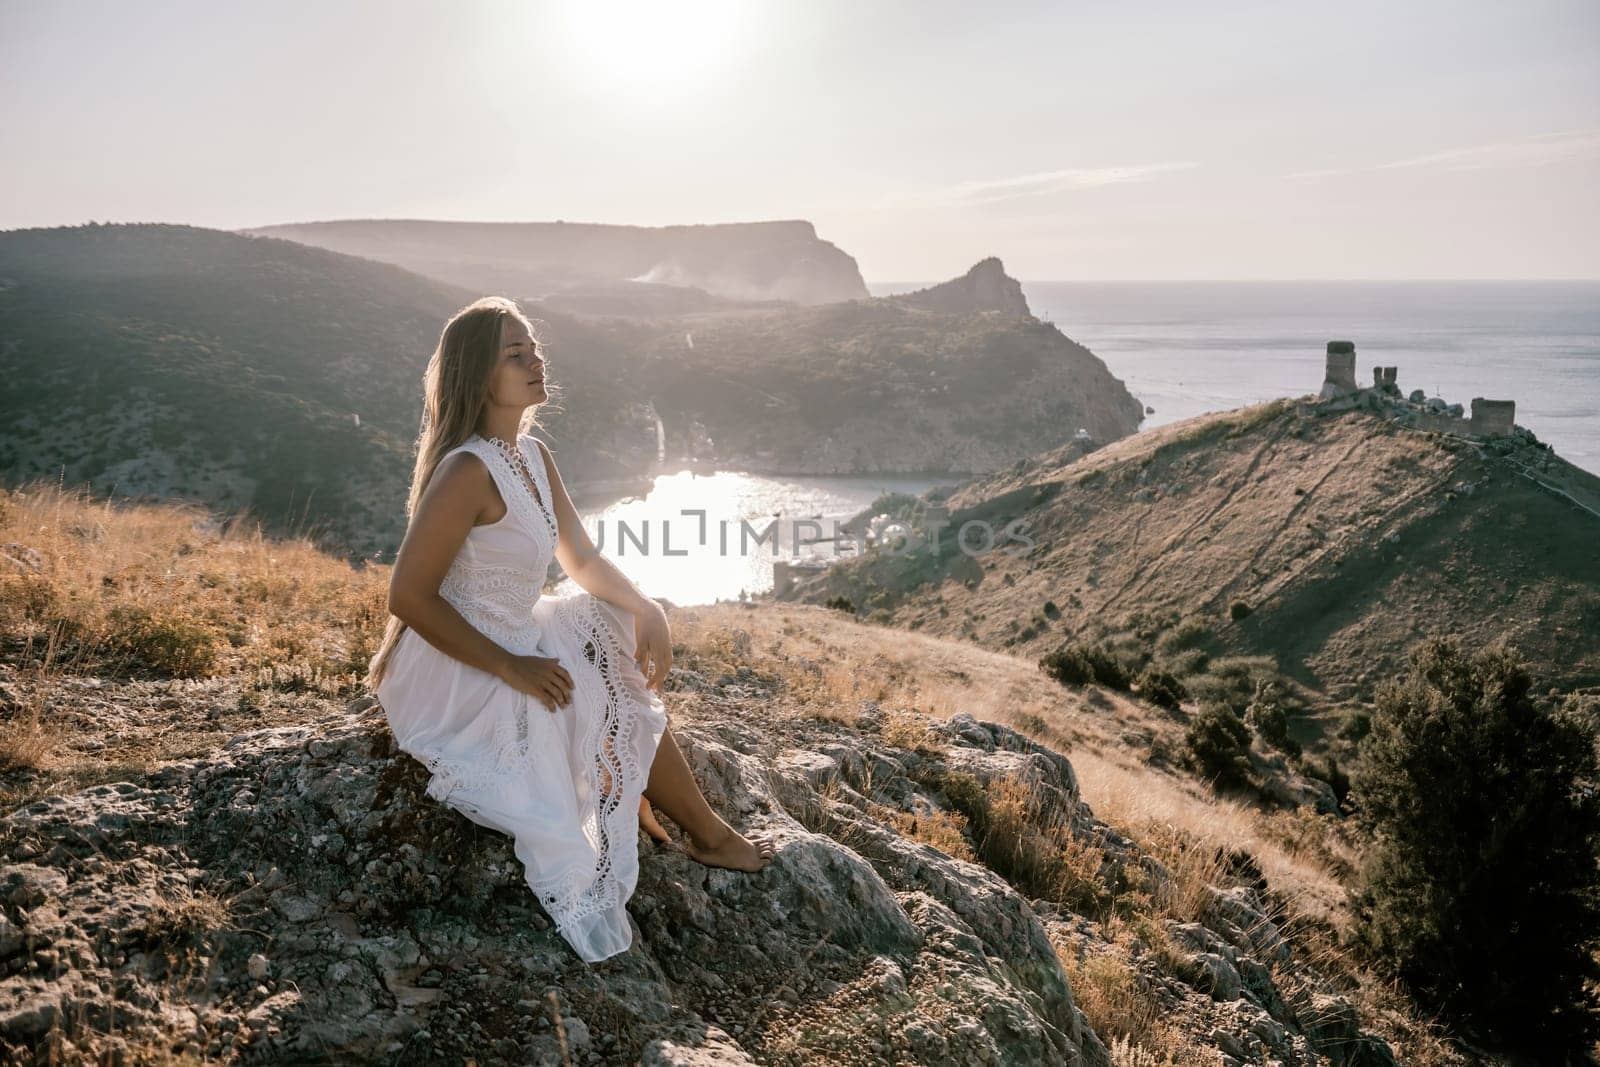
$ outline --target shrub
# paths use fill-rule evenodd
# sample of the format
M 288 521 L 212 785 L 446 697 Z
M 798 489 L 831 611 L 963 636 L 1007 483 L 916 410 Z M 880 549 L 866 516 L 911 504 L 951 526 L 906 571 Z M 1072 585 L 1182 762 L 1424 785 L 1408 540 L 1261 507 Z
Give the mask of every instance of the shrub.
M 1251 781 L 1251 766 L 1249 758 L 1250 730 L 1227 706 L 1208 704 L 1203 706 L 1190 722 L 1185 737 L 1191 766 L 1220 786 L 1248 786 Z
M 854 614 L 856 610 L 854 603 L 847 597 L 841 595 L 837 595 L 827 599 L 824 603 L 825 607 L 847 613 Z
M 1120 690 L 1128 690 L 1130 683 L 1127 673 L 1113 655 L 1102 647 L 1071 642 L 1047 654 L 1038 661 L 1039 667 L 1062 685 L 1081 685 L 1093 683 Z
M 1353 712 L 1345 719 L 1337 729 L 1336 736 L 1343 740 L 1358 743 L 1366 737 L 1370 732 L 1372 720 L 1370 712 L 1364 711 Z
M 1230 604 L 1229 611 L 1230 618 L 1235 621 L 1241 620 L 1247 617 L 1252 613 L 1253 609 L 1245 601 L 1235 601 Z
M 1172 674 L 1154 667 L 1147 667 L 1139 676 L 1137 684 L 1139 695 L 1158 706 L 1172 710 L 1178 709 L 1188 694 L 1180 680 Z
M 1170 656 L 1182 651 L 1199 650 L 1211 637 L 1210 627 L 1200 619 L 1190 618 L 1184 620 L 1172 628 L 1162 633 L 1156 642 L 1156 650 L 1159 655 Z
M 1288 733 L 1288 716 L 1284 707 L 1279 688 L 1276 682 L 1257 682 L 1255 692 L 1246 709 L 1245 720 L 1268 745 L 1292 756 L 1299 756 L 1302 747 Z
M 1352 794 L 1362 825 L 1374 835 L 1355 900 L 1362 942 L 1380 963 L 1407 983 L 1424 1004 L 1458 1019 L 1491 1041 L 1526 1052 L 1542 1063 L 1576 1060 L 1599 1028 L 1591 982 L 1600 977 L 1600 879 L 1594 858 L 1600 846 L 1600 796 L 1593 787 L 1600 772 L 1593 726 L 1542 710 L 1530 696 L 1531 680 L 1514 654 L 1499 648 L 1468 656 L 1449 640 L 1433 639 L 1413 651 L 1407 676 L 1380 686 L 1371 728 L 1352 776 Z
M 1203 649 L 1193 648 L 1164 653 L 1158 661 L 1161 669 L 1179 677 L 1188 677 L 1205 672 L 1211 661 L 1210 654 Z
M 1235 656 L 1218 658 L 1210 661 L 1205 674 L 1185 678 L 1185 685 L 1191 697 L 1202 703 L 1218 703 L 1226 706 L 1240 717 L 1245 716 L 1261 685 L 1270 685 L 1286 713 L 1292 713 L 1301 706 L 1283 683 L 1275 659 L 1269 656 Z
M 213 674 L 217 665 L 218 635 L 209 625 L 189 615 L 154 611 L 141 606 L 124 604 L 115 606 L 109 614 L 104 643 L 108 652 L 127 659 L 131 664 L 174 677 L 198 678 Z

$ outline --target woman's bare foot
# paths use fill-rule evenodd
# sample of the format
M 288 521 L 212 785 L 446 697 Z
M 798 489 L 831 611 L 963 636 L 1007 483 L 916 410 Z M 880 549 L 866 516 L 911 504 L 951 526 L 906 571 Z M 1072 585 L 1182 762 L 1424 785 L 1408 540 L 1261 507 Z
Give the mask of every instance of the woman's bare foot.
M 639 825 L 651 838 L 660 843 L 670 843 L 671 839 L 668 833 L 655 817 L 651 803 L 647 798 L 641 797 L 639 813 Z
M 692 858 L 704 865 L 753 872 L 759 871 L 772 861 L 776 847 L 769 834 L 757 834 L 747 839 L 725 823 L 726 829 L 722 836 L 713 843 L 700 843 L 690 834 L 684 846 L 684 851 Z

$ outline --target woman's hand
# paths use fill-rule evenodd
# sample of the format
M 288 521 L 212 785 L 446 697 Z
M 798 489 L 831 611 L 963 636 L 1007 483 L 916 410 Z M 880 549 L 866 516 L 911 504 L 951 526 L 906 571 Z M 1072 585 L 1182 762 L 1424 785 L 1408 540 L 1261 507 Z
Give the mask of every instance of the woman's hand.
M 647 680 L 647 688 L 657 691 L 668 676 L 672 659 L 670 628 L 664 611 L 659 604 L 651 600 L 646 608 L 634 615 L 635 635 L 635 662 Z
M 570 702 L 573 686 L 573 679 L 554 657 L 512 655 L 507 658 L 500 670 L 501 679 L 518 691 L 537 697 L 552 714 Z

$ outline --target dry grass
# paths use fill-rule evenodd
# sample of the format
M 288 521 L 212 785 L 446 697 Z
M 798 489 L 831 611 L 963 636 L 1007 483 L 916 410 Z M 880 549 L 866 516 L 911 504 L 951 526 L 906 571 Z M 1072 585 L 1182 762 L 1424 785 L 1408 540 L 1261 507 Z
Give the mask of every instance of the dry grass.
M 1053 900 L 1083 915 L 1106 916 L 1117 892 L 1122 873 L 1107 861 L 1105 853 L 1075 832 L 1071 813 L 1033 783 L 1006 777 L 982 782 L 966 772 L 928 771 L 923 783 L 939 790 L 966 822 L 974 851 L 983 863 L 1029 896 Z
M 99 783 L 135 778 L 156 763 L 201 755 L 241 729 L 301 720 L 322 710 L 300 694 L 339 700 L 356 694 L 384 620 L 388 568 L 353 568 L 318 551 L 310 541 L 270 541 L 255 525 L 219 523 L 198 507 L 183 504 L 117 505 L 47 483 L 0 491 L 0 801 L 9 806 Z
M 226 927 L 230 922 L 228 900 L 206 889 L 195 889 L 186 886 L 163 893 L 147 916 L 140 932 L 145 942 L 171 949 L 185 948 Z
M 1057 946 L 1077 1006 L 1083 1011 L 1095 1033 L 1110 1047 L 1113 1067 L 1216 1067 L 1221 1061 L 1216 1050 L 1203 1047 L 1169 1023 L 1157 995 L 1125 961 L 1114 954 L 1097 954 L 1081 957 L 1069 947 Z
M 85 492 L 36 482 L 0 496 L 0 543 L 22 546 L 0 563 L 0 641 L 25 659 L 55 640 L 77 665 L 103 674 L 196 678 L 245 673 L 268 685 L 283 684 L 335 694 L 354 692 L 383 623 L 388 570 L 374 567 L 358 570 L 319 551 L 310 540 L 272 541 L 252 522 L 217 523 L 205 510 L 189 504 L 125 505 L 91 500 Z
M 884 819 L 903 836 L 924 842 L 952 857 L 978 863 L 978 858 L 968 842 L 969 824 L 959 813 L 939 810 L 920 815 L 887 809 Z
M 1218 871 L 1223 850 L 1241 850 L 1254 860 L 1275 890 L 1294 900 L 1301 914 L 1328 923 L 1343 923 L 1345 890 L 1338 876 L 1357 859 L 1354 848 L 1345 842 L 1212 793 L 1198 784 L 1139 761 L 1123 736 L 1134 728 L 1177 744 L 1182 727 L 1164 713 L 1121 694 L 1090 687 L 1071 689 L 1042 683 L 1038 668 L 1029 661 L 948 639 L 868 625 L 824 608 L 782 604 L 758 611 L 723 604 L 686 609 L 673 615 L 674 636 L 718 670 L 732 670 L 741 662 L 784 683 L 785 704 L 795 713 L 853 723 L 862 700 L 876 701 L 885 716 L 885 741 L 912 748 L 921 737 L 920 717 L 946 718 L 960 711 L 1005 724 L 1072 758 L 1083 796 L 1097 816 L 1162 858 L 1182 887 L 1182 898 L 1170 903 L 1175 913 L 1191 913 L 1206 880 Z
M 866 624 L 827 608 L 779 603 L 756 610 L 721 603 L 680 609 L 671 616 L 675 640 L 685 651 L 678 663 L 714 677 L 743 665 L 781 684 L 785 700 L 773 712 L 853 724 L 864 700 L 876 704 L 885 717 L 885 727 L 910 740 L 920 735 L 920 717 L 946 719 L 960 712 L 1014 726 L 1064 750 L 1104 728 L 1105 713 L 1090 703 L 1098 697 L 1041 685 L 1039 672 L 1030 662 L 958 641 Z M 1120 714 L 1131 701 L 1115 696 L 1111 705 Z
M 823 608 L 781 604 L 755 611 L 726 604 L 686 609 L 673 615 L 674 631 L 695 656 L 703 649 L 726 658 L 722 670 L 745 664 L 783 684 L 781 711 L 853 723 L 862 701 L 875 701 L 884 715 L 883 738 L 910 749 L 923 738 L 922 716 L 946 717 L 959 711 L 1008 725 L 1071 758 L 1083 797 L 1096 815 L 1161 861 L 1171 878 L 1167 887 L 1130 887 L 1105 898 L 1076 901 L 1082 912 L 1102 914 L 1107 937 L 1122 947 L 1136 937 L 1166 973 L 1183 975 L 1188 955 L 1168 937 L 1163 920 L 1192 921 L 1202 914 L 1212 886 L 1232 884 L 1228 856 L 1243 852 L 1261 871 L 1279 904 L 1273 916 L 1292 936 L 1297 958 L 1326 980 L 1318 987 L 1350 997 L 1366 1021 L 1392 1043 L 1402 1062 L 1448 1067 L 1464 1062 L 1450 1047 L 1444 1028 L 1424 1018 L 1397 989 L 1375 977 L 1338 944 L 1348 925 L 1344 879 L 1360 857 L 1336 820 L 1306 812 L 1268 813 L 1213 792 L 1199 783 L 1145 763 L 1126 737 L 1135 730 L 1176 745 L 1181 726 L 1159 711 L 1113 691 L 1043 685 L 1033 662 L 957 641 L 871 626 Z M 909 819 L 899 829 L 954 855 L 954 835 L 975 843 L 978 857 L 1001 873 L 1051 899 L 1072 898 L 1071 884 L 1108 886 L 1103 875 L 1094 883 L 1095 856 L 1033 812 L 1024 786 L 998 790 L 988 823 L 960 811 L 964 826 Z M 1072 983 L 1091 1018 L 1122 1019 L 1126 1037 L 1113 1040 L 1116 1064 L 1160 1067 L 1217 1062 L 1209 1050 L 1199 1049 L 1159 1023 L 1138 1030 L 1142 1010 L 1113 959 Z M 1305 979 L 1303 971 L 1280 979 L 1286 991 Z
M 1292 899 L 1304 916 L 1335 925 L 1344 922 L 1346 889 L 1311 849 L 1294 849 L 1270 829 L 1270 816 L 1233 800 L 1214 796 L 1196 784 L 1142 765 L 1131 765 L 1103 752 L 1084 750 L 1071 753 L 1083 797 L 1099 817 L 1120 830 L 1163 860 L 1182 887 L 1182 897 L 1174 903 L 1175 915 L 1192 913 L 1192 902 L 1222 867 L 1221 857 L 1229 850 L 1239 850 L 1251 856 L 1274 890 Z

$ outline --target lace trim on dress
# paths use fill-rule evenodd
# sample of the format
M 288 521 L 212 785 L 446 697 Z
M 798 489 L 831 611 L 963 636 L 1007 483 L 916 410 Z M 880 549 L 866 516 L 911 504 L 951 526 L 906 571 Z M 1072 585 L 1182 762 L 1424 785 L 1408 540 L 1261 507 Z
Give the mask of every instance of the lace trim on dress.
M 526 475 L 498 439 L 485 438 L 479 435 L 478 439 L 486 446 L 477 452 L 495 473 L 495 480 L 509 508 L 513 508 L 531 533 L 553 539 L 558 536 L 558 530 L 552 515 L 545 505 L 549 497 L 548 490 L 543 484 L 542 472 L 544 465 L 541 455 L 530 461 L 523 441 L 526 435 L 519 436 L 516 449 L 528 466 Z M 518 492 L 507 492 L 507 482 L 517 485 Z
M 471 562 L 459 554 L 440 585 L 439 593 L 476 627 L 502 647 L 514 650 L 529 639 L 537 642 L 537 632 L 531 621 L 531 612 L 538 599 L 537 590 L 530 595 L 530 581 L 525 571 L 520 568 Z
M 546 465 L 536 439 L 529 435 L 519 435 L 518 446 L 528 460 L 530 470 L 537 484 L 540 510 L 553 537 L 559 538 L 559 527 L 554 514 L 554 508 Z
M 642 769 L 628 741 L 641 714 L 638 701 L 623 683 L 620 670 L 622 652 L 612 628 L 601 616 L 599 605 L 592 597 L 573 597 L 560 606 L 559 615 L 580 639 L 582 652 L 605 688 L 603 713 L 590 719 L 581 746 L 588 755 L 586 770 L 593 794 L 599 798 L 587 829 L 597 843 L 598 860 L 593 872 L 585 872 L 536 884 L 534 888 L 559 928 L 568 926 L 589 915 L 615 907 L 619 889 L 612 861 L 613 848 L 624 842 L 630 817 L 644 786 Z

